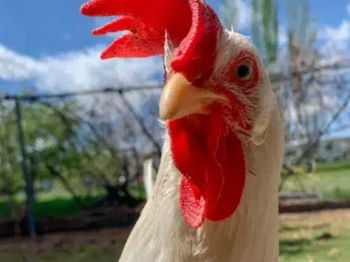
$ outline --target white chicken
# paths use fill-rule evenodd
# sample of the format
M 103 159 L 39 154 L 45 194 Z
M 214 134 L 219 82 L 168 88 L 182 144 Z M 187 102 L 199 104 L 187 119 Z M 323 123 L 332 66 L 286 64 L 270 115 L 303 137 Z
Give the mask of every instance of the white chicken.
M 245 37 L 237 33 L 224 30 L 212 8 L 201 0 L 92 0 L 81 8 L 82 14 L 94 16 L 122 16 L 93 32 L 99 34 L 127 30 L 131 32 L 119 38 L 102 54 L 102 58 L 123 57 L 142 57 L 165 54 L 166 82 L 160 101 L 160 116 L 167 128 L 160 168 L 152 197 L 147 203 L 124 248 L 120 261 L 125 262 L 187 262 L 191 261 L 210 262 L 278 262 L 278 187 L 283 151 L 283 133 L 279 115 L 267 75 L 256 51 Z

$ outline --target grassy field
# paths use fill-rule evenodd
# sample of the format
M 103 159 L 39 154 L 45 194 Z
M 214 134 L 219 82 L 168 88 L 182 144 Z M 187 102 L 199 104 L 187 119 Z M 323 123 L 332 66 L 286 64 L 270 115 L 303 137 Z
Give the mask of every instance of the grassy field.
M 313 174 L 307 174 L 303 173 L 289 178 L 283 185 L 282 192 L 286 193 L 297 192 L 314 192 L 320 194 L 324 199 L 331 200 L 350 200 L 350 161 L 342 161 L 344 162 L 328 163 L 321 163 L 317 164 L 317 171 Z M 36 204 L 35 203 L 36 214 L 38 218 L 57 217 L 73 214 L 82 211 L 83 207 L 76 202 L 70 195 L 61 188 L 58 188 L 49 192 L 38 194 Z M 4 198 L 0 198 L 0 217 L 10 217 L 10 209 L 9 204 Z M 100 192 L 91 197 L 80 197 L 86 207 L 93 205 L 97 200 L 101 199 L 102 192 Z M 142 188 L 136 187 L 138 188 L 132 188 L 132 194 L 141 199 L 141 194 Z M 17 203 L 24 203 L 24 194 L 17 196 Z M 23 208 L 23 206 L 18 205 L 18 208 Z
M 280 229 L 280 244 L 281 262 L 324 262 L 328 261 L 341 262 L 350 262 L 350 209 L 344 209 L 346 210 L 325 211 L 313 213 L 295 214 L 282 215 Z
M 52 217 L 60 217 L 69 215 L 81 212 L 84 208 L 92 205 L 102 197 L 95 196 L 97 197 L 82 197 L 81 200 L 83 206 L 76 201 L 70 197 L 66 197 L 56 196 L 52 198 L 47 198 L 45 195 L 44 198 L 40 198 L 40 199 L 36 201 L 35 206 L 36 215 L 37 219 L 47 218 Z M 10 207 L 8 201 L 0 202 L 0 217 L 5 217 L 5 218 L 10 216 Z M 16 208 L 21 210 L 18 212 L 24 212 L 24 208 L 22 204 L 17 204 L 22 202 L 17 202 Z
M 65 190 L 62 187 L 58 186 L 47 192 L 41 192 L 36 195 L 35 207 L 35 211 L 37 219 L 51 218 L 56 217 L 54 218 L 75 214 L 80 212 L 87 208 L 94 206 L 98 202 L 104 199 L 106 192 L 103 190 L 95 191 L 88 196 L 80 194 L 78 202 Z M 24 212 L 25 202 L 25 195 L 22 193 L 15 196 L 15 198 L 10 204 L 7 197 L 0 196 L 0 218 L 10 218 L 11 210 L 17 213 Z M 145 199 L 143 184 L 139 183 L 138 184 L 134 184 L 129 188 L 131 195 L 137 199 Z
M 341 161 L 343 162 L 327 163 L 318 163 L 316 171 L 314 174 L 308 174 L 302 173 L 289 178 L 285 183 L 281 191 L 287 193 L 296 192 L 312 192 L 320 194 L 324 199 L 331 200 L 350 200 L 350 161 Z

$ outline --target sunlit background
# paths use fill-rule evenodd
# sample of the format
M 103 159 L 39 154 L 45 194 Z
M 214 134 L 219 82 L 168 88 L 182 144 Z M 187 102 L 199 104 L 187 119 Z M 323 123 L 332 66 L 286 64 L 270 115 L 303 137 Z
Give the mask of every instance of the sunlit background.
M 163 84 L 163 71 L 162 58 L 99 60 L 99 54 L 116 36 L 93 37 L 89 32 L 110 19 L 84 17 L 78 12 L 83 0 L 0 0 L 0 261 L 43 261 L 47 262 L 66 261 L 114 261 L 118 257 L 129 232 L 145 201 L 143 182 L 143 164 L 150 159 L 156 173 L 161 151 L 163 132 L 157 121 L 159 92 Z M 280 187 L 280 253 L 282 262 L 350 261 L 350 198 L 350 0 L 305 0 L 210 0 L 210 4 L 216 9 L 225 25 L 248 36 L 255 43 L 268 69 L 284 120 L 286 133 L 286 152 Z

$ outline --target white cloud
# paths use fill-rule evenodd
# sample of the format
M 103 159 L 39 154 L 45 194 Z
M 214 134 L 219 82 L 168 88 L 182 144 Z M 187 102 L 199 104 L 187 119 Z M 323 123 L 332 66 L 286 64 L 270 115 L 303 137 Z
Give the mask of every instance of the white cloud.
M 284 26 L 280 26 L 279 28 L 278 37 L 278 42 L 280 46 L 285 46 L 287 44 L 288 40 L 287 30 L 286 30 Z
M 238 10 L 240 10 L 239 17 L 238 30 L 243 30 L 249 28 L 251 19 L 251 8 L 250 3 L 244 0 L 238 0 L 237 3 Z
M 230 28 L 231 26 L 236 30 L 240 31 L 249 28 L 251 19 L 251 8 L 250 3 L 246 0 L 227 0 L 221 7 L 220 12 L 224 22 L 225 26 Z
M 84 89 L 124 86 L 134 86 L 151 84 L 157 81 L 153 77 L 155 73 L 162 72 L 162 64 L 160 58 L 136 59 L 113 59 L 102 61 L 98 58 L 102 48 L 97 47 L 91 48 L 85 50 L 66 53 L 56 56 L 39 59 L 35 59 L 25 55 L 19 54 L 0 45 L 0 78 L 7 80 L 21 80 L 32 79 L 39 89 L 47 91 L 79 90 Z
M 55 56 L 38 59 L 20 54 L 8 49 L 0 44 L 0 79 L 11 80 L 11 81 L 32 80 L 41 93 L 60 93 L 64 91 L 73 91 L 111 87 L 118 87 L 125 88 L 128 86 L 138 86 L 159 84 L 159 79 L 155 78 L 155 75 L 163 72 L 162 60 L 158 57 L 143 59 L 113 59 L 101 61 L 99 57 L 102 48 L 97 47 L 91 48 L 81 51 L 70 52 Z M 112 126 L 119 130 L 112 138 L 121 147 L 129 148 L 130 143 L 135 144 L 141 148 L 145 149 L 150 148 L 149 142 L 135 124 L 135 138 L 125 133 L 130 131 L 124 127 L 125 125 L 122 119 L 130 117 L 129 121 L 134 120 L 125 105 L 118 95 L 104 94 L 99 95 L 87 96 L 81 96 L 76 99 L 78 108 L 75 113 L 84 119 L 90 119 L 92 111 L 94 116 L 93 120 L 97 124 L 113 123 Z M 155 97 L 159 96 L 160 90 L 151 90 L 153 91 L 135 92 L 126 93 L 126 97 L 133 107 L 141 115 L 145 114 L 143 110 L 148 110 L 149 106 L 143 106 L 148 103 L 155 105 Z M 161 131 L 155 117 L 153 118 L 148 118 L 146 123 L 154 135 Z M 37 141 L 36 147 L 43 148 L 49 144 L 42 144 L 42 141 Z M 125 137 L 135 139 L 131 142 L 125 139 Z
M 320 37 L 327 40 L 327 41 L 331 42 L 339 48 L 343 48 L 347 46 L 349 44 L 350 38 L 350 21 L 346 20 L 343 20 L 341 24 L 337 27 L 330 26 L 328 25 L 324 27 L 321 31 Z
M 350 20 L 345 19 L 337 26 L 333 26 L 327 25 L 322 28 L 319 32 L 318 38 L 321 42 L 320 50 L 322 54 L 328 62 L 334 60 L 344 59 L 344 58 L 349 56 L 350 38 Z
M 0 78 L 7 80 L 22 80 L 32 78 L 35 73 L 35 70 L 40 68 L 40 64 L 36 61 L 28 56 L 22 55 L 8 49 L 0 44 Z

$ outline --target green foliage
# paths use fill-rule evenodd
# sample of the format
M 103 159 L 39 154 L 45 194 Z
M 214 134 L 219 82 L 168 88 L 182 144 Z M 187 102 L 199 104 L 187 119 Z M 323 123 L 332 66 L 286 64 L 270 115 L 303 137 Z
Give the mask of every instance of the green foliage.
M 118 144 L 111 143 L 116 123 L 110 121 L 102 124 L 100 119 L 85 115 L 84 119 L 79 116 L 81 108 L 75 100 L 53 101 L 22 102 L 23 114 L 23 127 L 25 146 L 28 157 L 27 165 L 35 181 L 36 193 L 48 192 L 59 183 L 81 206 L 83 201 L 79 195 L 92 195 L 96 190 L 100 192 L 107 186 L 116 186 L 120 184 L 119 177 L 130 178 L 130 170 L 135 167 L 129 162 L 129 156 L 119 153 Z M 14 206 L 16 196 L 24 191 L 24 185 L 21 167 L 21 155 L 19 151 L 18 136 L 14 106 L 11 102 L 6 104 L 0 104 L 0 162 L 0 196 L 6 195 L 9 206 Z M 2 214 L 7 214 L 13 211 L 3 210 Z
M 304 51 L 310 51 L 310 47 L 312 49 L 317 37 L 317 29 L 315 21 L 310 17 L 309 3 L 308 0 L 300 0 L 297 2 L 293 0 L 287 0 L 288 20 L 288 34 L 289 42 L 296 46 Z
M 145 190 L 144 184 L 142 183 L 135 183 L 129 187 L 130 194 L 136 199 L 138 199 L 142 200 L 146 199 Z
M 253 41 L 263 58 L 266 64 L 268 65 L 276 61 L 278 52 L 278 41 L 279 29 L 278 12 L 277 1 L 273 0 L 252 0 L 252 33 Z
M 6 218 L 10 217 L 10 207 L 8 202 L 6 201 L 4 202 L 0 202 L 0 217 L 6 217 Z
M 24 184 L 22 180 L 21 173 L 19 153 L 19 149 L 17 139 L 17 131 L 15 123 L 15 116 L 13 113 L 13 108 L 6 104 L 0 104 L 0 194 L 8 196 L 10 198 L 15 194 L 20 191 L 24 189 Z

